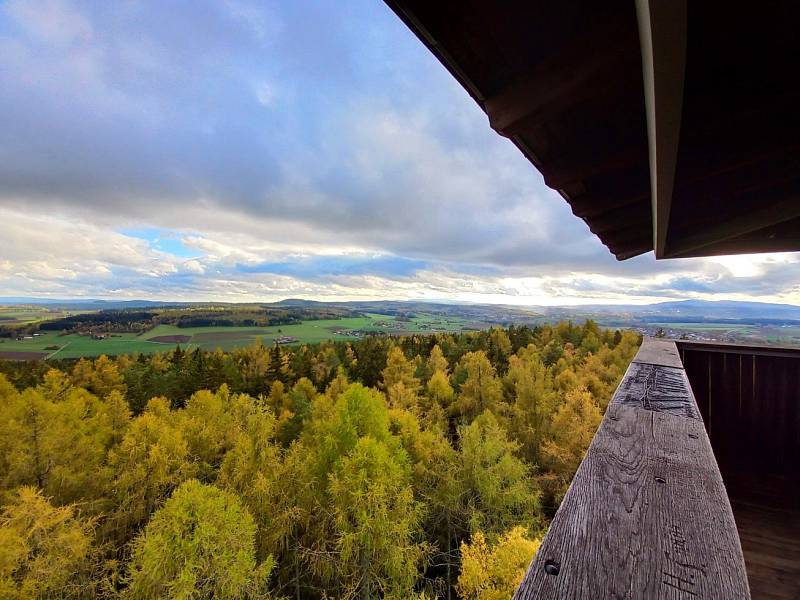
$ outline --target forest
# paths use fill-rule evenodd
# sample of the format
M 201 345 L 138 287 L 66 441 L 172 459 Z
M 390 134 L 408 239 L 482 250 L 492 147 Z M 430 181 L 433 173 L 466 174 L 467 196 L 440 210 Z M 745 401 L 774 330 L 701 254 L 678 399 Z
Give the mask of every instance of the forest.
M 304 320 L 333 319 L 356 315 L 349 309 L 323 305 L 308 307 L 301 306 L 229 304 L 219 306 L 202 304 L 197 306 L 159 307 L 150 310 L 132 309 L 108 309 L 97 311 L 88 311 L 46 321 L 0 326 L 0 336 L 10 337 L 24 332 L 45 331 L 85 332 L 99 331 L 104 333 L 117 332 L 143 333 L 160 324 L 168 324 L 180 327 L 234 326 L 251 327 L 262 327 L 300 323 Z
M 0 598 L 96 598 L 431 599 L 498 600 L 512 597 L 599 424 L 608 401 L 642 340 L 635 332 L 606 330 L 587 322 L 430 335 L 369 336 L 359 340 L 286 347 L 255 344 L 228 352 L 177 349 L 159 354 L 47 362 L 0 362 Z

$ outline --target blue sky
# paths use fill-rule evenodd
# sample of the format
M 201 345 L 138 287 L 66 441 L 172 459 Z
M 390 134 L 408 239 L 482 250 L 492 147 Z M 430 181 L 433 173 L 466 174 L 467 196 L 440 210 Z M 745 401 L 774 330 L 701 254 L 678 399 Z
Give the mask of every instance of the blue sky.
M 0 295 L 74 296 L 214 300 L 274 300 L 291 296 L 326 299 L 421 298 L 532 304 L 652 302 L 668 298 L 717 297 L 800 302 L 800 278 L 794 254 L 657 262 L 649 255 L 619 264 L 511 144 L 490 131 L 486 117 L 464 91 L 383 3 L 373 0 L 335 2 L 159 1 L 0 0 L 0 216 L 5 240 L 0 249 Z

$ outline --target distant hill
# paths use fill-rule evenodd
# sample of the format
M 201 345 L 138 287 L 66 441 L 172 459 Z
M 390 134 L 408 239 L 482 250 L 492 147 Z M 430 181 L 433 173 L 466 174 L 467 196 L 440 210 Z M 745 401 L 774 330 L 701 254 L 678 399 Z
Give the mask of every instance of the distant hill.
M 119 300 L 121 301 L 94 299 L 62 299 L 19 297 L 0 297 L 0 305 L 33 305 L 74 310 L 96 310 L 142 308 L 150 308 L 168 306 L 185 306 L 187 303 L 141 300 Z
M 601 319 L 614 316 L 622 319 L 652 321 L 658 319 L 670 321 L 684 320 L 715 321 L 725 320 L 788 321 L 800 321 L 800 306 L 785 304 L 739 301 L 728 301 L 686 300 L 664 302 L 647 305 L 587 305 L 568 307 L 546 307 L 541 309 L 546 316 L 553 318 L 580 318 L 595 317 Z
M 800 306 L 784 304 L 737 301 L 723 301 L 687 300 L 674 302 L 665 302 L 643 307 L 642 313 L 646 314 L 651 312 L 655 313 L 708 318 L 730 318 L 734 319 L 751 318 L 764 318 L 800 320 Z
M 327 302 L 292 298 L 270 303 L 241 303 L 269 307 L 300 308 L 318 309 L 327 306 L 350 309 L 354 311 L 393 314 L 418 312 L 422 311 L 482 318 L 494 315 L 498 322 L 534 319 L 538 320 L 598 318 L 603 321 L 612 316 L 619 320 L 650 321 L 661 319 L 668 321 L 688 320 L 693 321 L 745 320 L 750 321 L 800 321 L 800 306 L 772 303 L 722 300 L 718 301 L 696 300 L 671 301 L 645 305 L 628 305 L 538 306 L 523 306 L 417 301 L 357 301 Z M 0 305 L 40 305 L 75 310 L 95 310 L 217 305 L 235 305 L 233 303 L 191 302 L 173 302 L 142 300 L 52 299 L 21 297 L 0 297 Z

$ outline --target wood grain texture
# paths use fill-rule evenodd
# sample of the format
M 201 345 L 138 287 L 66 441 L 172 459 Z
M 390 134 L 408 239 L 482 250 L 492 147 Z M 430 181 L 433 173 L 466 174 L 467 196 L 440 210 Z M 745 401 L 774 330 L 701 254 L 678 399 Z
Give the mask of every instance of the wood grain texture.
M 633 406 L 655 411 L 668 413 L 695 419 L 700 419 L 700 415 L 684 371 L 680 369 L 658 365 L 634 362 L 630 365 L 626 374 L 614 395 L 612 402 L 628 406 Z
M 738 500 L 734 498 L 732 504 L 741 541 L 753 600 L 797 600 L 800 596 L 800 511 L 777 508 L 759 503 Z
M 708 433 L 724 480 L 729 483 L 733 474 L 738 482 L 743 474 L 755 480 L 768 476 L 786 482 L 787 488 L 770 501 L 800 512 L 800 385 L 800 350 L 678 342 L 686 367 L 686 372 L 707 427 Z
M 642 363 L 683 369 L 683 365 L 677 348 L 675 342 L 667 340 L 652 338 L 645 338 L 636 356 L 633 360 L 634 363 Z
M 689 387 L 676 384 L 678 374 L 685 384 L 683 370 L 659 364 L 672 360 L 675 344 L 646 341 L 619 388 L 624 391 L 615 396 L 537 554 L 514 598 L 520 600 L 539 598 L 692 599 L 734 599 L 750 597 L 742 552 L 730 504 L 704 427 Z M 622 397 L 634 397 L 648 379 L 658 388 L 662 405 L 683 406 L 684 414 L 653 409 L 657 402 L 628 402 Z M 660 361 L 654 365 L 642 362 L 642 356 Z M 651 386 L 646 393 L 655 398 Z M 670 376 L 658 375 L 666 370 Z

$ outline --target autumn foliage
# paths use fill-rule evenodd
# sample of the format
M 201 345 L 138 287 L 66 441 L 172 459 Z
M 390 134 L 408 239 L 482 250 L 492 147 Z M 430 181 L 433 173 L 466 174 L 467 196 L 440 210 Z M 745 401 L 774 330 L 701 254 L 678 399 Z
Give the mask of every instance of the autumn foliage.
M 0 598 L 128 598 L 436 598 L 486 600 L 509 598 L 529 563 L 592 438 L 611 395 L 641 341 L 634 333 L 602 330 L 591 322 L 400 338 L 372 337 L 357 341 L 290 348 L 257 344 L 228 353 L 181 349 L 153 356 L 124 356 L 54 365 L 0 363 Z

